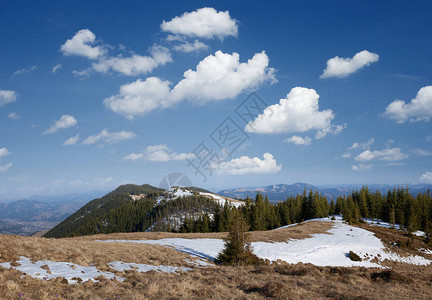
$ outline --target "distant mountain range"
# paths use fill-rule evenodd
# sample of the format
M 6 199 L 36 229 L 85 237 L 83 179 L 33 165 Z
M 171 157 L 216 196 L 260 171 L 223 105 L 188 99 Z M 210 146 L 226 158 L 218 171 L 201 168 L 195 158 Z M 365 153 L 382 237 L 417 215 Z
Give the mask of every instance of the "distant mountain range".
M 268 196 L 269 200 L 273 202 L 285 201 L 290 196 L 295 196 L 304 192 L 304 189 L 309 190 L 317 191 L 321 194 L 325 195 L 328 199 L 335 199 L 339 196 L 346 196 L 356 189 L 361 189 L 362 185 L 356 185 L 326 186 L 316 186 L 306 183 L 299 182 L 292 184 L 281 184 L 258 187 L 252 187 L 228 189 L 217 192 L 219 195 L 236 199 L 243 199 L 247 197 L 254 198 L 258 192 Z M 418 193 L 425 192 L 429 189 L 432 191 L 432 184 L 401 185 L 370 184 L 372 185 L 367 185 L 371 191 L 375 191 L 379 190 L 381 193 L 385 193 L 390 189 L 401 187 L 408 187 L 411 193 L 416 196 Z
M 12 201 L 8 203 L 0 203 L 0 234 L 26 235 L 30 235 L 38 231 L 48 230 L 67 217 L 76 211 L 90 200 L 104 194 L 104 192 L 90 192 L 86 193 L 80 193 L 52 196 L 33 196 L 28 199 Z

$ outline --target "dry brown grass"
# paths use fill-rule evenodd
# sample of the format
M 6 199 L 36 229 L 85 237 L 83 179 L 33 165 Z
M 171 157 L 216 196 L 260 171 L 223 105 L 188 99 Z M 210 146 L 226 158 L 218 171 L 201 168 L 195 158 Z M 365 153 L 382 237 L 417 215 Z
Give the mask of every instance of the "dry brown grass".
M 326 222 L 311 221 L 311 222 L 302 223 L 296 226 L 282 229 L 266 231 L 257 231 L 249 232 L 251 242 L 256 242 L 260 241 L 267 242 L 282 242 L 291 239 L 301 239 L 310 237 L 312 234 L 325 233 L 332 227 L 332 223 Z M 222 239 L 226 237 L 228 233 L 180 233 L 158 232 L 139 232 L 135 233 L 122 233 L 104 234 L 79 237 L 73 239 L 86 240 L 93 240 L 97 239 L 101 240 L 116 239 L 143 240 L 154 240 L 168 238 L 185 238 L 189 239 L 206 238 Z
M 48 281 L 34 279 L 28 276 L 21 278 L 22 273 L 15 270 L 0 269 L 0 299 L 17 299 L 22 294 L 21 299 L 188 299 L 263 299 L 267 298 L 288 299 L 432 299 L 432 266 L 416 266 L 394 263 L 390 271 L 380 269 L 319 267 L 301 264 L 293 265 L 283 263 L 253 267 L 231 267 L 215 266 L 207 268 L 195 268 L 189 272 L 177 274 L 170 274 L 153 272 L 139 273 L 135 271 L 114 272 L 128 280 L 120 282 L 99 278 L 100 282 L 92 282 L 70 285 L 60 278 Z M 190 257 L 187 254 L 160 246 L 143 244 L 97 243 L 93 239 L 151 239 L 172 237 L 195 238 L 220 238 L 226 236 L 222 233 L 207 234 L 133 233 L 62 239 L 47 239 L 31 237 L 0 236 L 0 262 L 9 262 L 17 260 L 19 256 L 26 256 L 36 260 L 66 261 L 83 265 L 92 264 L 105 271 L 110 270 L 105 264 L 116 260 L 157 265 L 189 266 L 183 260 Z M 330 228 L 331 224 L 323 222 L 309 222 L 301 225 L 281 230 L 252 233 L 252 238 L 257 241 L 279 241 L 291 238 L 303 238 L 315 233 L 322 233 Z M 398 233 L 388 232 L 377 229 L 376 234 L 385 239 L 396 238 Z
M 20 278 L 21 273 L 13 270 L 6 270 L 0 273 L 0 288 L 4 299 L 17 299 L 20 293 L 24 294 L 26 299 L 164 299 L 263 299 L 267 298 L 288 299 L 430 299 L 432 292 L 430 285 L 431 277 L 431 270 L 420 267 L 418 272 L 412 273 L 410 269 L 393 271 L 386 275 L 384 270 L 360 268 L 325 268 L 308 265 L 299 264 L 297 265 L 278 265 L 240 268 L 219 266 L 205 269 L 196 269 L 190 272 L 178 274 L 171 274 L 151 272 L 145 273 L 129 272 L 122 275 L 128 278 L 123 282 L 111 281 L 100 277 L 101 282 L 70 285 L 59 279 L 47 281 L 39 280 L 28 277 Z

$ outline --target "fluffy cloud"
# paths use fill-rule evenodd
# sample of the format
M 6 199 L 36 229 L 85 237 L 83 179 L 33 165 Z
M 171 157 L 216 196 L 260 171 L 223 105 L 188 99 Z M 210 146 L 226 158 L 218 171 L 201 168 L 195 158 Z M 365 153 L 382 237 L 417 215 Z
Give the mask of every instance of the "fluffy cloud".
M 249 122 L 246 126 L 245 131 L 261 134 L 294 133 L 295 132 L 306 132 L 310 130 L 317 130 L 316 138 L 321 138 L 330 132 L 337 133 L 343 129 L 345 125 L 338 125 L 336 126 L 330 123 L 334 118 L 334 114 L 332 110 L 319 111 L 319 96 L 315 90 L 299 87 L 295 87 L 290 92 L 285 99 L 281 99 L 279 103 L 274 105 L 269 106 L 253 121 Z
M 11 163 L 9 163 L 5 165 L 0 165 L 0 173 L 3 172 L 4 172 L 8 171 L 13 164 Z
M 267 174 L 279 172 L 282 168 L 281 165 L 277 165 L 277 163 L 272 154 L 266 152 L 263 156 L 263 160 L 257 157 L 251 158 L 247 156 L 242 156 L 227 162 L 221 162 L 220 164 L 212 166 L 218 174 L 238 175 L 253 174 Z
M 411 152 L 417 155 L 422 156 L 431 156 L 432 154 L 432 152 L 424 149 L 417 148 L 417 149 L 412 150 Z
M 14 72 L 12 76 L 16 76 L 18 75 L 30 73 L 36 70 L 37 68 L 37 66 L 35 65 L 29 68 L 24 68 L 14 71 Z
M 341 58 L 337 56 L 328 60 L 327 62 L 327 66 L 320 78 L 339 77 L 345 77 L 353 73 L 366 66 L 368 66 L 372 63 L 379 61 L 379 55 L 368 51 L 364 50 L 354 55 L 356 56 L 352 58 Z
M 109 132 L 108 129 L 103 129 L 98 135 L 90 136 L 85 139 L 82 143 L 82 144 L 87 145 L 91 145 L 100 142 L 112 144 L 117 143 L 123 140 L 133 139 L 137 135 L 134 133 L 129 131 Z
M 368 150 L 363 151 L 363 152 L 356 156 L 355 160 L 358 161 L 362 162 L 374 160 L 376 159 L 384 161 L 399 161 L 407 158 L 409 156 L 403 153 L 402 153 L 401 149 L 396 147 L 394 148 L 389 148 L 381 150 L 372 151 Z
M 130 76 L 134 76 L 150 72 L 154 69 L 160 65 L 164 65 L 167 63 L 172 61 L 171 53 L 169 51 L 166 47 L 158 46 L 154 45 L 150 50 L 151 56 L 144 56 L 136 54 L 133 54 L 129 57 L 118 56 L 116 57 L 105 57 L 101 59 L 97 62 L 93 63 L 91 69 L 94 71 L 102 73 L 106 73 L 111 70 L 116 71 L 122 74 Z M 78 74 L 81 72 L 75 72 Z M 84 72 L 85 74 L 89 72 Z
M 352 170 L 357 171 L 361 171 L 368 170 L 372 169 L 373 165 L 371 164 L 365 164 L 361 163 L 357 165 L 352 165 Z
M 294 143 L 296 145 L 310 145 L 311 143 L 311 138 L 309 137 L 303 137 L 305 138 L 298 136 L 292 136 L 292 137 L 285 140 L 287 142 Z
M 192 153 L 182 153 L 178 154 L 169 149 L 167 145 L 162 144 L 160 145 L 155 145 L 147 147 L 145 152 L 139 153 L 132 153 L 126 156 L 124 159 L 133 161 L 140 160 L 154 161 L 163 162 L 175 160 L 181 160 L 192 159 L 195 155 Z
M 7 156 L 9 156 L 11 153 L 7 148 L 3 147 L 4 148 L 0 148 L 0 158 Z
M 182 16 L 178 16 L 167 22 L 165 21 L 161 24 L 161 28 L 163 31 L 172 33 L 178 35 L 184 35 L 190 37 L 208 38 L 209 39 L 216 37 L 222 39 L 227 36 L 232 36 L 236 37 L 238 34 L 237 20 L 231 18 L 229 12 L 217 11 L 213 8 L 209 7 L 205 7 L 192 12 L 185 12 Z
M 20 117 L 17 113 L 13 112 L 9 113 L 7 117 L 10 119 L 15 120 L 19 120 L 20 118 Z
M 214 55 L 209 55 L 197 65 L 196 71 L 189 69 L 184 74 L 184 78 L 171 90 L 172 98 L 176 101 L 183 99 L 187 99 L 198 104 L 204 104 L 209 101 L 229 99 L 238 96 L 243 90 L 255 88 L 267 81 L 275 82 L 274 69 L 268 67 L 269 59 L 265 52 L 257 53 L 245 63 L 239 63 L 239 54 L 234 52 L 232 55 L 218 50 Z
M 76 55 L 83 56 L 96 61 L 92 64 L 90 68 L 80 71 L 73 71 L 73 74 L 80 76 L 87 76 L 92 72 L 107 73 L 110 71 L 115 71 L 128 76 L 135 76 L 151 72 L 154 68 L 172 61 L 171 53 L 169 51 L 166 47 L 155 45 L 149 49 L 150 56 L 145 56 L 133 53 L 127 57 L 122 56 L 124 55 L 114 56 L 109 56 L 106 48 L 102 46 L 94 46 L 96 37 L 89 29 L 84 29 L 76 33 L 74 37 L 61 46 L 61 50 L 64 55 Z M 55 73 L 62 65 L 58 65 L 53 68 L 52 72 Z
M 63 145 L 64 146 L 74 145 L 77 144 L 77 143 L 79 139 L 79 134 L 74 135 L 76 136 L 71 137 L 64 142 Z
M 69 115 L 62 115 L 59 120 L 55 121 L 55 124 L 45 131 L 44 134 L 49 134 L 54 133 L 61 129 L 64 129 L 75 126 L 77 123 L 77 121 L 73 116 Z
M 208 45 L 197 40 L 196 39 L 193 43 L 187 42 L 185 42 L 179 45 L 174 46 L 173 49 L 177 51 L 189 53 L 190 52 L 197 51 L 206 50 L 210 47 Z
M 427 173 L 422 174 L 419 179 L 421 182 L 428 183 L 432 184 L 432 172 L 425 172 Z
M 184 100 L 197 104 L 204 104 L 211 101 L 230 99 L 235 97 L 245 90 L 254 88 L 267 81 L 275 81 L 274 74 L 274 69 L 268 67 L 268 57 L 264 52 L 256 54 L 246 63 L 239 63 L 239 54 L 233 53 L 232 55 L 223 53 L 219 51 L 214 55 L 210 55 L 198 64 L 196 71 L 189 70 L 184 73 L 184 78 L 170 91 L 170 81 L 165 81 L 155 77 L 150 77 L 143 81 L 139 79 L 137 81 L 121 86 L 119 94 L 110 97 L 104 100 L 105 106 L 115 112 L 121 114 L 132 120 L 136 115 L 141 115 L 158 108 L 166 108 Z
M 60 50 L 63 54 L 68 56 L 73 55 L 83 56 L 92 59 L 96 59 L 105 55 L 106 49 L 102 46 L 93 46 L 95 43 L 96 37 L 93 32 L 88 29 L 82 29 L 75 34 L 72 38 L 67 40 L 61 47 Z
M 427 86 L 420 89 L 417 94 L 415 98 L 408 103 L 402 100 L 396 100 L 391 103 L 387 106 L 383 115 L 399 123 L 403 123 L 410 119 L 410 122 L 425 121 L 429 121 L 432 116 L 432 86 Z
M 155 77 L 150 77 L 143 81 L 140 79 L 134 82 L 127 84 L 121 86 L 118 94 L 105 99 L 104 102 L 105 106 L 114 112 L 118 113 L 132 120 L 136 116 L 141 115 L 158 108 L 171 106 L 169 99 L 170 89 L 170 82 L 161 80 Z
M 17 93 L 15 91 L 9 90 L 4 90 L 0 89 L 0 107 L 2 107 L 10 103 L 15 102 L 17 97 Z

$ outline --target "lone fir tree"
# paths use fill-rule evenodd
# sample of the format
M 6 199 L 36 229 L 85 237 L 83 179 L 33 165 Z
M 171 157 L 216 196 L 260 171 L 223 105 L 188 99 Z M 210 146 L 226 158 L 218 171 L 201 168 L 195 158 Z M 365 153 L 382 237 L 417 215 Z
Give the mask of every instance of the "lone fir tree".
M 235 209 L 229 224 L 229 232 L 228 237 L 224 239 L 225 243 L 225 249 L 220 253 L 216 259 L 216 263 L 228 265 L 234 265 L 238 266 L 243 265 L 250 265 L 259 263 L 260 259 L 256 255 L 252 253 L 251 245 L 249 239 L 249 235 L 247 232 L 249 228 L 242 215 Z

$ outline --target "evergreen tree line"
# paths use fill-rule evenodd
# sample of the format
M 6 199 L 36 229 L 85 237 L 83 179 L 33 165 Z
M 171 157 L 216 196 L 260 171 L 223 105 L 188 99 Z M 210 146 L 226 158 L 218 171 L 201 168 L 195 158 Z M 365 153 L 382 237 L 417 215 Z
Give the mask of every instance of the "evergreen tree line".
M 261 230 L 270 230 L 282 226 L 314 218 L 327 217 L 330 213 L 331 205 L 328 203 L 327 198 L 316 192 L 310 191 L 306 193 L 306 189 L 302 195 L 288 197 L 286 201 L 275 204 L 270 203 L 268 197 L 258 193 L 253 201 L 248 196 L 245 200 L 245 204 L 237 208 L 231 205 L 216 205 L 213 215 L 205 214 L 196 219 L 186 218 L 179 231 L 182 232 L 224 232 L 229 230 L 229 227 L 233 220 L 234 216 L 241 216 L 245 221 L 250 231 Z
M 69 237 L 103 233 L 130 232 L 140 232 L 145 231 L 149 228 L 154 231 L 171 231 L 175 224 L 169 222 L 171 216 L 180 215 L 186 215 L 196 219 L 203 214 L 212 212 L 215 208 L 216 202 L 205 197 L 199 196 L 193 196 L 183 197 L 173 200 L 163 200 L 158 203 L 158 198 L 156 195 L 135 201 L 129 201 L 116 209 L 112 209 L 106 213 L 94 218 L 67 235 Z
M 361 222 L 364 218 L 379 219 L 393 225 L 400 224 L 410 232 L 421 230 L 427 232 L 431 232 L 432 212 L 432 198 L 429 190 L 425 193 L 420 193 L 415 197 L 409 192 L 408 188 L 400 188 L 389 190 L 386 194 L 382 194 L 378 191 L 371 193 L 367 187 L 363 187 L 360 191 L 355 191 L 347 197 L 338 197 L 334 210 L 334 214 L 341 214 L 346 221 L 351 222 Z
M 427 233 L 432 232 L 432 200 L 430 192 L 421 193 L 414 197 L 407 188 L 401 188 L 390 190 L 384 195 L 377 191 L 371 193 L 366 186 L 361 189 L 354 191 L 349 196 L 339 197 L 335 203 L 332 199 L 329 203 L 326 197 L 311 190 L 300 195 L 288 197 L 286 201 L 272 205 L 266 197 L 258 193 L 254 201 L 248 197 L 245 204 L 238 208 L 228 205 L 216 207 L 213 216 L 206 214 L 196 219 L 186 219 L 181 228 L 180 232 L 223 232 L 228 230 L 234 214 L 239 213 L 247 223 L 249 230 L 267 230 L 315 218 L 320 218 L 340 213 L 345 221 L 352 223 L 361 222 L 366 218 L 378 219 L 393 224 L 400 224 L 409 231 L 423 230 Z

